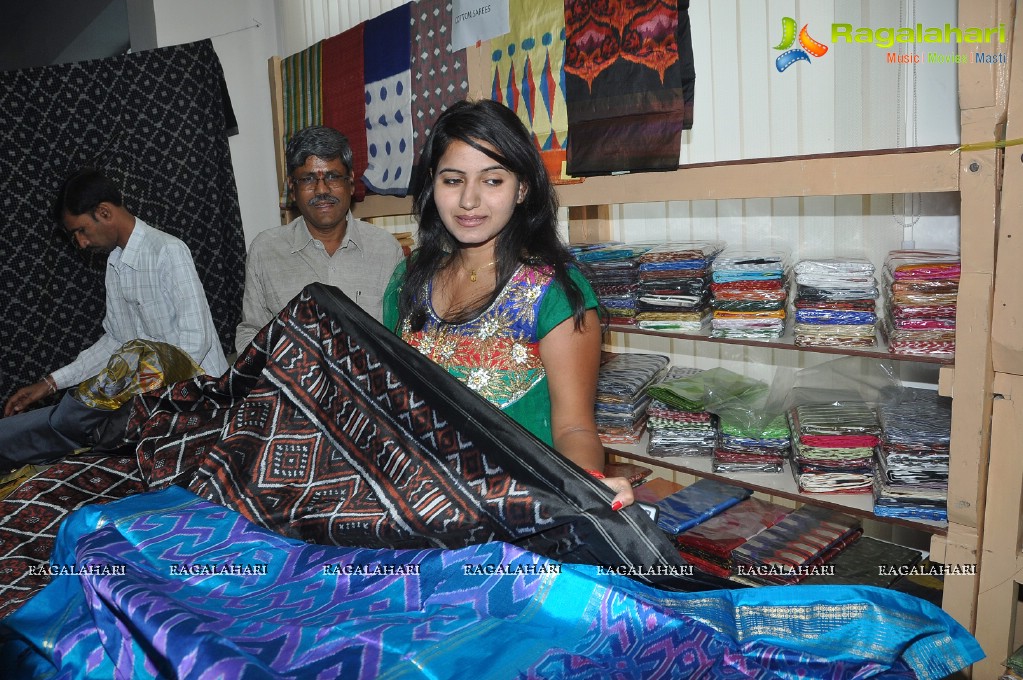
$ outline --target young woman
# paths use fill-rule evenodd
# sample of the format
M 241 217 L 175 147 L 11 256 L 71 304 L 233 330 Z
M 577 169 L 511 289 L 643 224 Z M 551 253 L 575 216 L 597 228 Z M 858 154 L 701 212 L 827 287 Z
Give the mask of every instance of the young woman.
M 438 118 L 422 152 L 414 193 L 420 245 L 406 263 L 399 264 L 384 299 L 384 322 L 410 343 L 566 457 L 594 475 L 617 493 L 612 506 L 616 510 L 633 502 L 631 486 L 625 478 L 604 478 L 604 453 L 593 418 L 601 339 L 596 297 L 557 234 L 557 195 L 525 126 L 507 107 L 490 100 L 456 103 Z

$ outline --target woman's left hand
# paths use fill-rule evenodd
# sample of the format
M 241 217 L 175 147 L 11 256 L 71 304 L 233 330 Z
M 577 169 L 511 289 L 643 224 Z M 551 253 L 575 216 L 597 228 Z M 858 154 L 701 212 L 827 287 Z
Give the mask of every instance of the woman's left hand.
M 617 511 L 632 504 L 635 500 L 631 483 L 626 477 L 606 477 L 599 480 L 616 493 L 616 494 L 611 506 L 612 510 Z

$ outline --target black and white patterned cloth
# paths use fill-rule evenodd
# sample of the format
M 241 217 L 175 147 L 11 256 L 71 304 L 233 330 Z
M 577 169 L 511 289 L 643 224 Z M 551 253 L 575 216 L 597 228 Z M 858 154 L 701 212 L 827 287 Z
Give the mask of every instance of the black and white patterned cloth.
M 16 389 L 65 364 L 100 336 L 104 308 L 104 256 L 88 258 L 75 251 L 52 215 L 52 207 L 63 178 L 84 164 L 100 167 L 121 185 L 129 211 L 181 239 L 190 247 L 225 351 L 231 350 L 244 284 L 245 245 L 226 132 L 236 125 L 227 97 L 222 68 L 210 40 L 99 60 L 0 73 L 0 174 L 3 190 L 0 200 L 4 222 L 0 234 L 0 300 L 0 403 Z

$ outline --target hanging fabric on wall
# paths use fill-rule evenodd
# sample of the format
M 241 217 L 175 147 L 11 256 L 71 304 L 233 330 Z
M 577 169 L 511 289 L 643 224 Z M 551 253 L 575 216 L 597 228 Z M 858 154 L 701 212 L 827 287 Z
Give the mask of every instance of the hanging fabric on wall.
M 63 178 L 82 165 L 98 165 L 121 186 L 128 210 L 187 243 L 192 252 L 224 350 L 232 348 L 244 281 L 245 247 L 227 136 L 222 68 L 210 40 L 98 60 L 0 73 L 0 174 L 4 191 L 0 203 L 5 220 L 0 236 L 0 314 L 6 322 L 0 328 L 0 403 L 16 389 L 65 364 L 101 335 L 104 310 L 104 259 L 78 254 L 50 213 Z
M 568 145 L 568 173 L 577 176 L 606 174 L 618 171 L 670 170 L 678 167 L 682 130 L 692 126 L 692 94 L 695 77 L 691 59 L 692 51 L 688 17 L 688 0 L 645 0 L 633 2 L 614 0 L 597 5 L 583 0 L 565 0 L 566 46 L 565 72 L 570 134 Z
M 322 124 L 321 68 L 321 42 L 281 60 L 281 87 L 284 118 L 282 144 L 286 145 L 288 140 L 298 131 L 308 126 Z M 279 204 L 283 209 L 292 203 L 286 182 L 280 189 Z
M 294 133 L 310 125 L 320 124 L 322 116 L 321 75 L 321 43 L 317 43 L 312 46 L 282 60 L 282 85 L 284 105 L 285 129 L 285 140 L 289 139 Z
M 365 123 L 368 163 L 362 179 L 368 189 L 376 193 L 403 196 L 407 194 L 413 161 L 412 137 L 410 52 L 411 48 L 411 4 L 405 4 L 366 22 L 364 28 L 364 57 L 366 117 Z
M 411 97 L 413 136 L 413 154 L 417 152 L 428 136 L 434 122 L 449 105 L 465 98 L 468 93 L 468 76 L 466 64 L 466 50 L 452 50 L 451 39 L 452 9 L 449 0 L 418 0 L 412 13 L 411 67 L 412 79 Z
M 336 36 L 327 39 L 322 42 L 322 80 L 323 124 L 339 131 L 347 137 L 353 154 L 353 171 L 357 179 L 364 175 L 368 162 L 368 154 L 366 140 L 366 113 L 364 67 L 363 23 L 356 26 Z M 354 199 L 358 201 L 365 197 L 366 187 L 360 180 L 354 183 Z
M 566 153 L 565 141 L 568 134 L 568 116 L 564 94 L 565 12 L 562 0 L 512 0 L 510 7 L 510 33 L 491 40 L 491 98 L 512 108 L 531 132 L 550 175 L 555 182 L 563 182 L 569 179 L 564 172 Z

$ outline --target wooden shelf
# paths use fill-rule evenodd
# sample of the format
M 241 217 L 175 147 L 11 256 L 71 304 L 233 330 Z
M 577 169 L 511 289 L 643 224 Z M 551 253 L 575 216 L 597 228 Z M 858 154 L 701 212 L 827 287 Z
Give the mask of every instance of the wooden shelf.
M 625 325 L 609 325 L 607 330 L 613 332 L 654 336 L 675 339 L 765 348 L 850 356 L 858 356 L 895 361 L 951 365 L 955 364 L 952 356 L 923 356 L 891 354 L 881 338 L 877 338 L 877 347 L 871 348 L 814 347 L 796 346 L 791 331 L 780 338 L 771 340 L 730 338 L 717 338 L 706 335 L 654 330 Z
M 821 196 L 946 192 L 959 191 L 960 160 L 954 144 L 900 149 L 888 149 L 783 157 L 769 157 L 687 165 L 673 171 L 628 174 L 585 178 L 581 183 L 557 186 L 560 204 L 564 207 L 673 201 Z M 363 218 L 412 214 L 412 198 L 368 195 L 365 200 L 353 206 L 353 215 Z
M 792 474 L 789 461 L 785 461 L 785 469 L 780 473 L 713 473 L 710 457 L 688 457 L 684 456 L 662 457 L 650 456 L 646 451 L 647 434 L 640 443 L 635 445 L 615 444 L 605 445 L 605 451 L 610 455 L 623 458 L 639 464 L 656 466 L 699 477 L 712 479 L 735 486 L 739 486 L 773 496 L 811 505 L 819 506 L 884 523 L 906 527 L 931 534 L 947 535 L 947 523 L 876 516 L 873 511 L 873 494 L 821 494 L 800 492 Z

